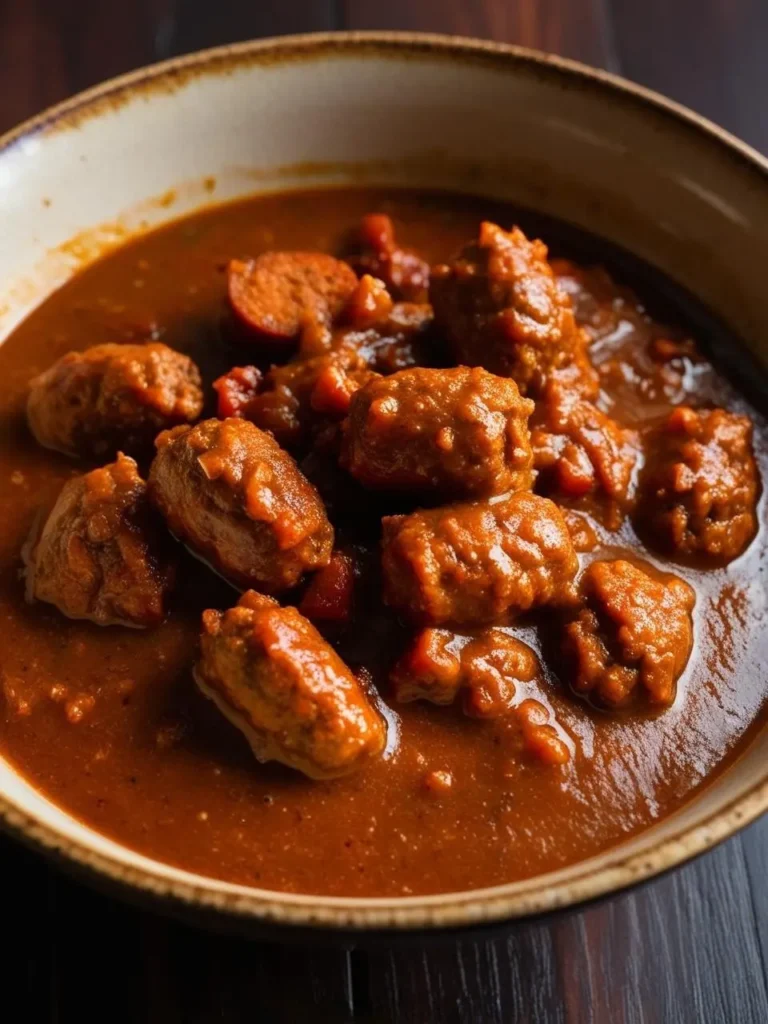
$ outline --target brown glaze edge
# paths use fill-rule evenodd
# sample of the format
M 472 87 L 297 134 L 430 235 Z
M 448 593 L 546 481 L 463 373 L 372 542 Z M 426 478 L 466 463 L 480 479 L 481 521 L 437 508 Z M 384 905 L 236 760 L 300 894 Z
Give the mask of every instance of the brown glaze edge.
M 370 930 L 383 929 L 399 930 L 482 925 L 562 909 L 639 883 L 688 860 L 736 832 L 768 809 L 768 779 L 764 779 L 700 824 L 686 828 L 642 852 L 597 870 L 585 860 L 573 878 L 552 884 L 546 876 L 489 889 L 422 897 L 356 899 L 301 896 L 237 886 L 180 872 L 183 877 L 165 878 L 164 873 L 179 870 L 159 863 L 160 872 L 129 865 L 66 838 L 0 795 L 0 820 L 11 832 L 41 851 L 60 858 L 95 879 L 100 877 L 176 908 L 208 911 L 247 921 L 306 927 Z M 746 144 L 685 107 L 612 74 L 526 48 L 446 36 L 411 33 L 362 32 L 317 34 L 262 40 L 218 48 L 157 64 L 109 81 L 58 104 L 0 137 L 0 156 L 24 138 L 37 133 L 76 129 L 83 121 L 115 109 L 137 97 L 173 90 L 202 75 L 231 73 L 241 67 L 338 56 L 419 59 L 427 57 L 506 69 L 511 60 L 545 76 L 560 75 L 564 84 L 604 93 L 606 86 L 618 99 L 713 143 L 765 182 L 768 177 L 768 161 Z

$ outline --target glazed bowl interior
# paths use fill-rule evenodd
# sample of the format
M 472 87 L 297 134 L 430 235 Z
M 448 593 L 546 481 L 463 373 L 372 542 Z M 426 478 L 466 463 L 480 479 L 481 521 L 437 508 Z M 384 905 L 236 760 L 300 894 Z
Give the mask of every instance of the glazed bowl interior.
M 0 339 L 57 285 L 113 244 L 207 204 L 261 191 L 330 183 L 394 183 L 459 189 L 506 200 L 565 220 L 632 251 L 690 291 L 739 335 L 763 367 L 768 363 L 768 293 L 762 280 L 768 260 L 768 168 L 757 154 L 674 106 L 596 72 L 511 48 L 421 36 L 350 35 L 293 38 L 210 52 L 121 79 L 62 106 L 0 140 Z M 672 866 L 729 834 L 768 806 L 768 736 L 762 733 L 733 767 L 679 812 L 645 833 L 597 857 L 549 875 L 485 891 L 398 899 L 350 899 L 288 895 L 227 884 L 155 862 L 93 832 L 56 807 L 0 759 L 0 809 L 7 823 L 30 839 L 106 878 L 175 903 L 251 921 L 356 928 L 447 926 L 522 916 L 601 895 Z

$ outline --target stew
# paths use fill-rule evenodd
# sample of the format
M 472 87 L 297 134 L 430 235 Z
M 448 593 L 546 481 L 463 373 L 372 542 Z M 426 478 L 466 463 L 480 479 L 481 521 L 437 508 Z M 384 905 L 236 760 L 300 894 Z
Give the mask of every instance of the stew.
M 139 238 L 91 265 L 44 302 L 0 348 L 0 406 L 7 442 L 0 454 L 0 611 L 5 639 L 0 664 L 0 750 L 39 790 L 90 826 L 152 857 L 224 880 L 293 892 L 375 896 L 435 893 L 498 884 L 556 869 L 615 845 L 674 812 L 738 756 L 762 721 L 768 678 L 766 554 L 762 485 L 768 464 L 767 423 L 711 362 L 712 321 L 674 287 L 595 239 L 504 205 L 457 195 L 400 190 L 336 189 L 265 196 L 211 208 Z

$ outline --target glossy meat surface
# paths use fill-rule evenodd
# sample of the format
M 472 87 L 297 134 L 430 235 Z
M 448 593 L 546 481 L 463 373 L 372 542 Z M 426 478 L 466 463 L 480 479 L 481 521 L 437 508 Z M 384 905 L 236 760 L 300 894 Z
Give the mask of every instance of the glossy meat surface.
M 589 495 L 593 504 L 603 504 L 603 517 L 615 528 L 634 503 L 637 472 L 643 458 L 639 431 L 624 427 L 603 412 L 591 401 L 558 380 L 551 380 L 538 404 L 532 423 L 531 438 L 535 468 L 537 473 L 536 487 L 539 492 L 566 501 L 576 501 Z
M 25 553 L 28 598 L 53 604 L 68 618 L 87 619 L 99 625 L 123 624 L 138 627 L 157 626 L 165 617 L 174 574 L 171 545 L 163 535 L 159 519 L 148 503 L 146 483 L 140 478 L 134 460 L 119 453 L 116 462 L 67 481 L 45 522 L 34 529 Z
M 418 625 L 474 625 L 499 621 L 541 605 L 567 603 L 572 597 L 572 582 L 579 565 L 568 528 L 555 503 L 524 491 L 500 499 L 462 503 L 383 519 L 384 600 L 408 620 Z
M 360 387 L 381 373 L 391 373 L 415 363 L 419 357 L 432 319 L 431 307 L 403 303 L 394 303 L 383 285 L 369 277 L 362 277 L 346 306 L 342 322 L 333 328 L 312 321 L 304 326 L 298 352 L 290 362 L 272 367 L 263 378 L 250 373 L 250 382 L 227 376 L 218 383 L 224 396 L 219 406 L 220 416 L 227 407 L 227 392 L 243 387 L 244 392 L 236 413 L 271 432 L 280 444 L 293 450 L 304 450 L 316 443 L 335 445 L 339 437 L 332 427 L 347 415 L 352 395 Z
M 518 688 L 540 677 L 540 667 L 534 651 L 524 643 L 501 630 L 490 628 L 473 635 L 460 634 L 448 629 L 427 628 L 419 632 L 394 669 L 390 681 L 396 700 L 403 702 L 426 700 L 436 704 L 450 704 L 462 693 L 465 713 L 476 718 L 498 717 L 508 713 L 519 700 Z
M 100 344 L 81 352 L 69 352 L 31 382 L 27 406 L 27 418 L 31 431 L 39 443 L 69 455 L 90 457 L 113 456 L 118 449 L 134 454 L 146 453 L 158 432 L 178 424 L 194 421 L 200 414 L 203 404 L 200 374 L 192 360 L 160 342 L 144 344 Z
M 652 437 L 652 454 L 642 482 L 641 506 L 638 511 L 639 522 L 662 551 L 678 556 L 696 555 L 727 562 L 740 554 L 752 539 L 757 529 L 756 506 L 758 491 L 757 471 L 752 449 L 752 425 L 748 418 L 719 409 L 694 410 L 688 407 L 678 407 Z
M 281 608 L 275 600 L 249 590 L 240 600 L 237 606 L 223 613 L 211 610 L 204 612 L 200 659 L 196 669 L 198 683 L 248 739 L 259 761 L 277 760 L 315 779 L 333 778 L 359 769 L 367 759 L 380 755 L 386 742 L 386 726 L 359 682 L 335 652 L 305 617 L 292 607 Z
M 440 705 L 452 704 L 460 693 L 464 714 L 485 721 L 503 719 L 516 735 L 510 749 L 518 748 L 521 756 L 529 755 L 549 765 L 563 765 L 570 760 L 570 750 L 562 729 L 542 702 L 536 699 L 542 692 L 542 670 L 535 652 L 527 645 L 503 630 L 491 628 L 467 635 L 444 629 L 428 628 L 418 633 L 391 673 L 390 683 L 395 699 L 402 703 L 423 700 Z
M 481 225 L 478 240 L 465 247 L 455 260 L 434 270 L 430 292 L 437 322 L 446 333 L 457 361 L 469 365 L 479 365 L 496 374 L 514 378 L 523 394 L 540 395 L 552 371 L 567 366 L 582 356 L 586 345 L 586 337 L 576 323 L 570 299 L 559 287 L 547 259 L 547 247 L 539 240 L 529 240 L 518 227 L 508 233 L 489 221 Z
M 253 586 L 268 592 L 281 592 L 294 586 L 305 572 L 320 568 L 330 560 L 334 533 L 318 494 L 287 453 L 278 446 L 274 439 L 245 420 L 233 418 L 223 421 L 209 419 L 192 427 L 179 427 L 160 436 L 149 479 L 150 498 L 164 516 L 173 533 L 235 585 Z
M 341 312 L 357 284 L 356 275 L 346 264 L 324 253 L 297 252 L 267 252 L 250 261 L 231 260 L 228 270 L 228 292 L 230 303 L 237 317 L 254 338 L 286 344 L 296 341 L 304 323 L 311 321 L 330 324 Z
M 576 618 L 564 627 L 563 648 L 571 684 L 575 691 L 608 708 L 624 708 L 632 704 L 663 708 L 674 701 L 676 682 L 687 664 L 693 642 L 691 615 L 695 602 L 695 593 L 689 584 L 674 575 L 661 575 L 649 568 L 648 572 L 625 560 L 593 562 L 585 572 L 581 585 L 585 605 Z
M 527 421 L 534 404 L 521 397 L 514 381 L 493 376 L 481 368 L 460 367 L 448 369 L 415 368 L 370 381 L 352 397 L 342 445 L 341 462 L 360 483 L 371 488 L 421 492 L 445 498 L 477 497 L 530 488 L 532 477 L 532 455 Z

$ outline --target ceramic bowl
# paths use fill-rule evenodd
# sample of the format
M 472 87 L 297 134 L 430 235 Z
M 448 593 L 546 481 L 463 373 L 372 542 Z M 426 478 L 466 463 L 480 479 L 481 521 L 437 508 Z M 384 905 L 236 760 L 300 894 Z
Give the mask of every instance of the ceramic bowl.
M 110 246 L 197 207 L 260 190 L 345 181 L 442 186 L 486 193 L 565 219 L 623 246 L 695 294 L 739 335 L 764 366 L 768 360 L 768 163 L 746 146 L 688 111 L 615 77 L 543 55 L 488 43 L 420 35 L 348 34 L 266 40 L 181 58 L 107 83 L 52 109 L 0 139 L 0 338 L 59 283 Z M 768 735 L 761 735 L 734 766 L 680 811 L 649 831 L 599 856 L 551 874 L 487 890 L 400 899 L 349 899 L 281 894 L 212 880 L 153 861 L 99 835 L 61 811 L 0 760 L 0 814 L 11 830 L 97 881 L 205 921 L 253 930 L 269 925 L 361 931 L 463 927 L 520 918 L 602 896 L 671 868 L 736 831 L 768 807 Z

